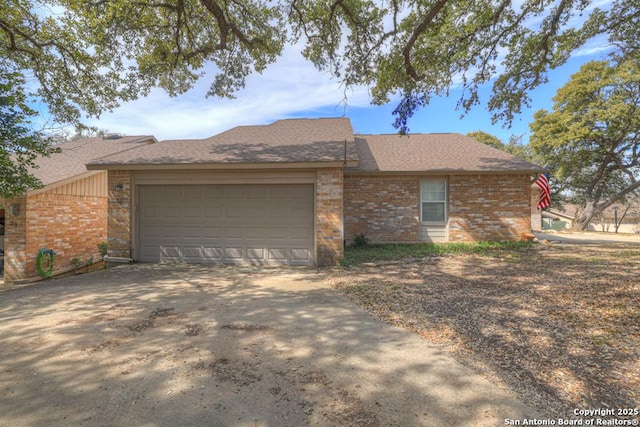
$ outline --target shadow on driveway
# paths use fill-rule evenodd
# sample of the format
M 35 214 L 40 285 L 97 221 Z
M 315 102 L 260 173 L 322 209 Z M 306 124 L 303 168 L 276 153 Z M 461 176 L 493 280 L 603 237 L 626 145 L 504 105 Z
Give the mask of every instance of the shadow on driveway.
M 503 426 L 506 419 L 533 418 L 536 414 L 516 399 L 454 361 L 451 357 L 410 333 L 378 321 L 328 287 L 321 274 L 305 269 L 247 269 L 226 267 L 140 264 L 120 267 L 0 293 L 0 426 L 24 425 L 271 426 L 330 425 L 341 426 Z

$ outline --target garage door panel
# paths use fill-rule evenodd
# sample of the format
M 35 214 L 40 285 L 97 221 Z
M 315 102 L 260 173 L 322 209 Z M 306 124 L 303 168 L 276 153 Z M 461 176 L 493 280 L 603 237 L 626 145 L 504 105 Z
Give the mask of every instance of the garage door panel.
M 161 228 L 161 236 L 162 236 L 164 240 L 179 239 L 180 239 L 183 234 L 184 234 L 186 230 L 184 228 L 180 227 L 175 227 L 171 226 L 173 227 L 165 227 Z
M 288 238 L 300 241 L 305 241 L 309 239 L 309 229 L 305 227 L 290 227 L 288 230 Z
M 183 209 L 184 217 L 187 218 L 198 218 L 202 216 L 202 208 L 198 206 L 184 206 Z
M 270 226 L 267 231 L 267 238 L 275 240 L 280 239 L 286 239 L 288 228 L 286 227 L 280 227 Z
M 291 259 L 294 261 L 302 262 L 306 262 L 310 260 L 311 258 L 311 253 L 308 249 L 304 248 L 299 248 L 297 249 L 293 248 L 295 249 L 291 249 Z
M 222 186 L 203 186 L 203 198 L 209 200 L 215 200 L 222 199 L 224 196 L 224 187 Z
M 224 192 L 224 198 L 232 200 L 238 200 L 246 198 L 246 186 L 240 186 L 231 185 L 227 186 L 224 186 L 225 191 Z
M 231 205 L 233 206 L 226 206 L 224 212 L 226 220 L 227 219 L 243 219 L 245 210 L 246 208 L 242 206 L 235 206 Z
M 308 191 L 308 188 L 304 186 L 291 186 L 291 196 L 292 200 L 302 200 L 305 202 L 313 203 L 313 193 Z
M 183 189 L 183 194 L 184 200 L 189 201 L 191 201 L 195 199 L 202 199 L 203 195 L 203 190 L 205 189 L 201 186 L 184 186 Z
M 148 259 L 159 260 L 160 258 L 160 247 L 156 245 L 146 245 L 141 247 L 142 257 L 144 259 Z
M 182 249 L 182 253 L 185 261 L 198 261 L 202 259 L 202 248 L 198 246 L 194 247 L 184 246 Z
M 204 209 L 205 214 L 205 218 L 214 219 L 218 219 L 223 217 L 224 211 L 224 207 L 222 206 L 206 206 Z
M 174 200 L 178 201 L 183 198 L 182 187 L 178 186 L 167 186 L 162 188 L 159 194 L 163 199 L 168 200 Z
M 177 218 L 176 219 L 181 217 L 181 208 L 179 207 L 165 207 L 161 209 L 161 217 L 169 219 L 173 218 Z
M 281 262 L 287 260 L 287 249 L 285 248 L 272 248 L 268 250 L 268 260 Z
M 141 232 L 142 236 L 145 240 L 150 239 L 156 239 L 161 237 L 162 228 L 157 226 L 153 226 L 147 225 Z
M 261 185 L 249 185 L 251 186 L 247 186 L 247 199 L 250 200 L 254 200 L 263 201 L 267 196 L 267 189 L 265 186 Z
M 245 236 L 244 231 L 245 231 L 244 227 L 240 226 L 229 226 L 224 229 L 224 235 L 226 239 L 230 241 L 237 240 L 241 240 L 245 238 Z
M 277 187 L 271 187 L 269 190 L 269 198 L 272 199 L 286 199 L 290 198 L 289 187 L 285 186 L 279 186 Z
M 146 207 L 142 209 L 142 213 L 141 214 L 145 219 L 149 220 L 157 218 L 161 217 L 160 216 L 160 208 L 158 207 Z
M 186 239 L 200 239 L 201 237 L 202 232 L 201 228 L 194 226 L 188 226 L 182 228 L 182 237 Z M 176 237 L 180 239 L 180 236 Z
M 181 185 L 177 186 L 143 185 L 137 187 L 139 207 L 138 228 L 140 254 L 139 259 L 143 261 L 171 261 L 262 264 L 281 264 L 312 265 L 314 235 L 313 186 L 309 184 L 253 185 Z
M 204 226 L 200 228 L 201 232 L 201 237 L 205 239 L 212 239 L 219 240 L 224 238 L 224 228 L 217 226 Z
M 265 257 L 265 249 L 263 248 L 257 248 L 248 247 L 247 250 L 247 256 L 246 254 L 247 259 L 252 260 L 263 260 Z
M 220 247 L 204 247 L 202 252 L 204 260 L 208 260 L 221 261 L 224 259 L 224 252 L 225 254 L 224 248 Z
M 160 254 L 161 260 L 167 260 L 169 259 L 180 260 L 181 256 L 181 251 L 180 247 L 176 246 L 160 246 Z
M 267 227 L 263 226 L 247 226 L 246 229 L 246 235 L 247 239 L 252 239 L 252 240 L 256 239 L 263 240 L 267 238 L 268 234 L 268 232 Z
M 268 216 L 269 222 L 273 222 L 273 220 L 281 219 L 284 218 L 288 218 L 291 216 L 290 213 L 290 208 L 285 206 L 272 206 L 268 211 Z
M 236 248 L 232 247 L 228 247 L 226 248 L 225 249 L 225 257 L 226 259 L 235 260 L 239 260 L 243 259 L 243 248 L 240 247 Z

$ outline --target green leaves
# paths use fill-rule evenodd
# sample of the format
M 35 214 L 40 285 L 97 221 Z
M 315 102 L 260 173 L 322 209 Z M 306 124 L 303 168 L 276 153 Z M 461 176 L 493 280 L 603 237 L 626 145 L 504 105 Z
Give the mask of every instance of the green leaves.
M 0 70 L 0 198 L 11 198 L 33 188 L 37 188 L 42 185 L 37 179 L 29 174 L 30 168 L 35 167 L 34 161 L 37 155 L 46 155 L 49 151 L 48 144 L 42 136 L 30 128 L 29 118 L 35 116 L 36 112 L 29 108 L 27 104 L 28 99 L 21 87 L 24 83 L 24 79 L 19 73 L 10 71 L 3 67 Z
M 509 122 L 529 103 L 528 92 L 546 80 L 547 71 L 563 64 L 571 54 L 597 35 L 605 35 L 619 57 L 637 57 L 640 0 L 616 0 L 605 10 L 594 9 L 590 0 L 393 0 L 385 3 L 371 0 L 193 0 L 143 1 L 113 0 L 88 1 L 80 0 L 37 1 L 29 0 L 0 0 L 0 52 L 15 68 L 33 73 L 41 96 L 57 119 L 66 122 L 80 121 L 83 114 L 94 116 L 117 107 L 121 103 L 147 94 L 152 87 L 161 87 L 174 96 L 189 90 L 201 78 L 211 78 L 209 95 L 231 97 L 244 86 L 247 75 L 262 71 L 279 57 L 286 43 L 302 46 L 302 54 L 318 68 L 329 72 L 347 88 L 357 85 L 368 86 L 375 105 L 399 98 L 395 124 L 402 133 L 408 130 L 409 118 L 435 95 L 448 95 L 451 88 L 463 88 L 458 104 L 464 112 L 486 101 L 495 121 Z M 479 87 L 493 81 L 493 90 L 490 100 L 479 99 Z

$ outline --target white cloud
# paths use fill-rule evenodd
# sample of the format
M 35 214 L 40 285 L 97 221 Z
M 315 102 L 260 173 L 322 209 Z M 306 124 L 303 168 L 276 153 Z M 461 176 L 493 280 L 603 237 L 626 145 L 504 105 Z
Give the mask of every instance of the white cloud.
M 212 78 L 203 77 L 190 92 L 172 99 L 162 89 L 153 89 L 149 96 L 123 105 L 112 113 L 106 113 L 99 119 L 89 119 L 88 123 L 101 129 L 133 135 L 138 134 L 153 134 L 159 139 L 204 138 L 239 125 L 248 124 L 262 124 L 293 115 L 301 111 L 316 110 L 320 108 L 338 106 L 344 98 L 344 88 L 326 73 L 321 73 L 302 57 L 296 47 L 287 47 L 279 61 L 260 74 L 253 75 L 248 78 L 246 88 L 239 92 L 236 99 L 231 100 L 205 96 Z M 370 104 L 367 88 L 356 88 L 348 92 L 348 106 L 364 106 Z M 338 108 L 335 114 L 340 116 L 342 109 Z

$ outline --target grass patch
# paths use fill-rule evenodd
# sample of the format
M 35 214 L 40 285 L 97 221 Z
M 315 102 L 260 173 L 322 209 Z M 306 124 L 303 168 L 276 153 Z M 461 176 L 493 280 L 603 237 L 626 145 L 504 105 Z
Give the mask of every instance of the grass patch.
M 476 254 L 495 257 L 508 253 L 517 253 L 531 249 L 535 243 L 518 241 L 507 241 L 503 242 L 448 243 L 399 244 L 371 244 L 359 247 L 349 246 L 345 248 L 345 255 L 341 262 L 341 266 L 354 266 L 368 262 L 396 260 L 401 260 L 407 258 L 421 258 L 429 256 L 440 256 L 450 254 Z

